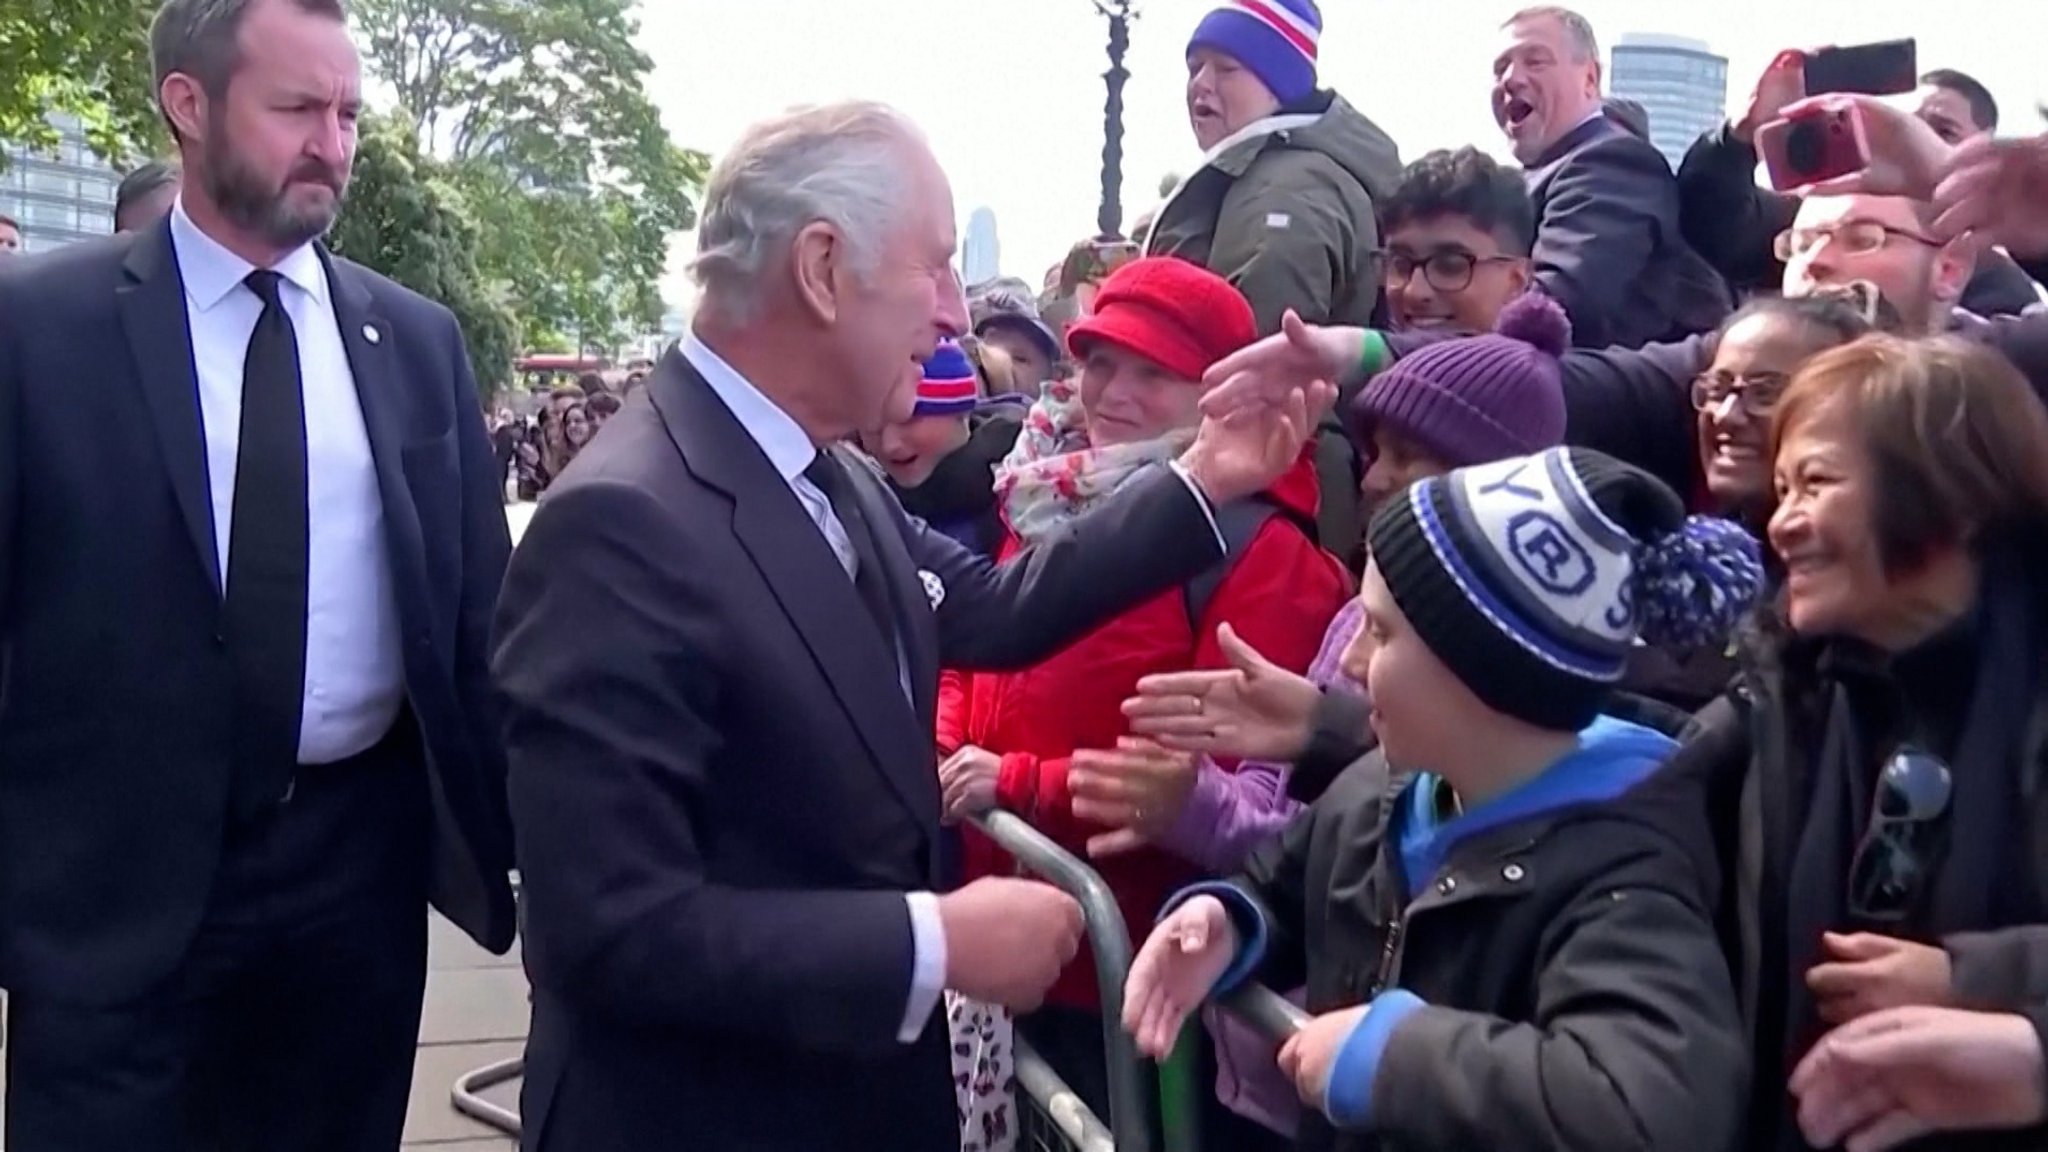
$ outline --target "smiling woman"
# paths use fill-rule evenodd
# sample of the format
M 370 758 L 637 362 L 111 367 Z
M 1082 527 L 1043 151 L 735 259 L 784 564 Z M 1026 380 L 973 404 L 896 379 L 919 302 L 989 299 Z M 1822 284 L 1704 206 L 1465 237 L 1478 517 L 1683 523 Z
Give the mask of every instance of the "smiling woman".
M 1769 522 L 1769 538 L 1786 567 L 1786 606 L 1790 624 L 1803 635 L 1851 635 L 1889 651 L 1902 651 L 1968 612 L 1978 594 L 1985 551 L 2019 543 L 2033 548 L 2048 520 L 2048 416 L 2015 369 L 1999 355 L 1952 341 L 1911 342 L 1875 335 L 1815 357 L 1795 376 L 1780 398 L 1770 441 L 1778 505 Z

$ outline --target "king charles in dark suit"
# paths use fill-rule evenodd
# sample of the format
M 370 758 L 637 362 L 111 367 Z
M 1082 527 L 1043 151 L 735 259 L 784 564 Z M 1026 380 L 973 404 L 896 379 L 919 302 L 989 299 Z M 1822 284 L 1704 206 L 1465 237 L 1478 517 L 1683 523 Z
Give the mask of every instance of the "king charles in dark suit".
M 319 246 L 352 158 L 355 58 L 339 13 L 281 0 L 234 7 L 173 0 L 158 19 L 163 106 L 186 143 L 184 195 L 169 218 L 143 231 L 0 264 L 0 983 L 11 992 L 5 1146 L 12 1152 L 110 1148 L 391 1152 L 403 1130 L 421 1010 L 429 900 L 489 948 L 509 948 L 514 929 L 502 756 L 485 661 L 488 622 L 510 549 L 495 466 L 459 331 L 449 311 Z M 225 35 L 242 57 L 230 92 L 188 72 L 192 40 Z M 208 98 L 232 104 L 232 114 L 201 115 Z
M 536 993 L 523 1100 L 524 1148 L 563 1152 L 817 1151 L 958 1152 L 960 1134 L 950 1087 L 942 989 L 1028 1009 L 1077 945 L 1078 909 L 1063 895 L 1031 881 L 994 878 L 952 892 L 933 746 L 938 668 L 1029 665 L 1151 592 L 1190 578 L 1222 556 L 1210 502 L 1248 496 L 1294 460 L 1313 421 L 1301 394 L 1285 408 L 1206 427 L 1180 460 L 1148 468 L 1063 537 L 996 567 L 903 513 L 883 481 L 837 443 L 851 431 L 909 417 L 918 359 L 967 322 L 954 271 L 951 194 L 919 132 L 886 107 L 855 104 L 804 110 L 755 127 L 726 155 L 707 190 L 697 272 L 705 287 L 693 335 L 667 357 L 546 498 L 515 557 L 501 604 L 493 669 L 507 698 L 511 797 L 527 906 L 526 958 Z

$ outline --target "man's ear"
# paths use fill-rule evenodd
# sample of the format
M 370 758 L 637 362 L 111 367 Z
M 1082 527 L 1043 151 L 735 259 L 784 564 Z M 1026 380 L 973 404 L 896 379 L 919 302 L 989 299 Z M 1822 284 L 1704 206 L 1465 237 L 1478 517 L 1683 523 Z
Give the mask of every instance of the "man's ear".
M 821 323 L 829 325 L 837 321 L 849 270 L 845 240 L 830 223 L 816 220 L 798 232 L 791 246 L 790 256 L 795 294 L 801 306 Z
M 207 93 L 196 78 L 181 72 L 172 72 L 164 78 L 158 90 L 159 107 L 178 138 L 198 140 L 204 139 L 209 107 Z
M 1966 234 L 1950 241 L 1937 252 L 1933 271 L 1932 292 L 1938 301 L 1953 306 L 1958 302 L 1974 273 L 1983 243 L 1975 234 Z

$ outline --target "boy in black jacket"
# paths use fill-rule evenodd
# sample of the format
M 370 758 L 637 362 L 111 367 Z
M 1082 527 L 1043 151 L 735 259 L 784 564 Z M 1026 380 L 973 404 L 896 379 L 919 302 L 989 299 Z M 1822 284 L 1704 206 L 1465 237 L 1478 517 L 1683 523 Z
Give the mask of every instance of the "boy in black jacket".
M 1677 745 L 1666 735 L 1600 712 L 1636 640 L 1698 642 L 1726 632 L 1763 583 L 1755 542 L 1730 523 L 1686 517 L 1679 497 L 1645 473 L 1586 450 L 1558 449 L 1420 481 L 1374 516 L 1363 594 L 1367 625 L 1345 662 L 1367 682 L 1381 748 L 1354 766 L 1234 882 L 1199 885 L 1178 897 L 1139 953 L 1126 992 L 1125 1023 L 1148 1053 L 1169 1051 L 1188 1012 L 1256 973 L 1283 987 L 1306 980 L 1311 1020 L 1277 1055 L 1308 1106 L 1302 1148 L 1722 1152 L 1736 1141 L 1747 1090 L 1746 1046 L 1734 992 L 1692 859 L 1706 825 L 1639 823 L 1610 802 L 1648 775 Z

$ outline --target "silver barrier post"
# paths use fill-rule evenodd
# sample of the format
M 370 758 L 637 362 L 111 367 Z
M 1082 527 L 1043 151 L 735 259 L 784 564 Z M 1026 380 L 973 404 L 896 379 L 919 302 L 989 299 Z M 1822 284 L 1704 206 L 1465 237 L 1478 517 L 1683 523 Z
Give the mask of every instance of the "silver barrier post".
M 1130 937 L 1112 893 L 1100 875 L 1013 813 L 994 809 L 975 818 L 974 823 L 1026 869 L 1073 896 L 1081 904 L 1101 996 L 1110 1106 L 1109 1124 L 1116 1152 L 1152 1152 L 1152 1126 L 1145 1089 L 1146 1064 L 1122 1026 L 1123 988 L 1133 955 Z

